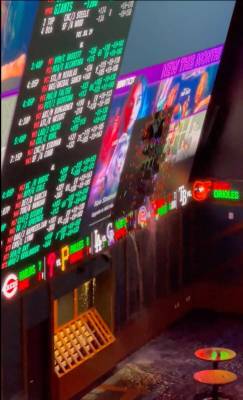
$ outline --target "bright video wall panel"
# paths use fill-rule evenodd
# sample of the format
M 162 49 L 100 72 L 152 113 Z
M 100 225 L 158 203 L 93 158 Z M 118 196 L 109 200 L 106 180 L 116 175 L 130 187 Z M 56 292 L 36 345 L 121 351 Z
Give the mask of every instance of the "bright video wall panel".
M 1 3 L 1 16 L 2 20 L 1 27 L 1 110 L 2 114 L 1 125 L 1 166 L 3 162 L 9 134 L 20 86 L 26 63 L 26 60 L 35 20 L 37 11 L 39 5 L 39 1 L 35 0 L 28 1 L 24 0 L 14 1 L 16 0 L 3 0 Z
M 154 146 L 158 148 L 162 141 L 162 153 L 158 159 L 160 164 L 160 171 L 153 171 L 152 164 L 150 170 L 150 180 L 153 185 L 152 195 L 159 198 L 167 192 L 172 191 L 188 181 L 192 161 L 197 149 L 221 56 L 223 45 L 197 52 L 168 62 L 153 66 L 124 75 L 119 78 L 113 98 L 110 114 L 103 140 L 90 193 L 88 206 L 90 211 L 91 221 L 96 221 L 105 216 L 114 215 L 120 215 L 142 204 L 146 196 L 141 196 L 139 189 L 139 184 L 141 180 L 141 167 L 147 159 L 145 148 Z M 143 139 L 144 132 L 149 125 L 159 124 L 159 113 L 163 113 L 172 108 L 168 132 L 164 138 L 154 136 L 149 142 Z M 116 202 L 115 212 L 112 211 Z
M 191 194 L 187 186 L 191 166 L 200 138 L 233 8 L 226 7 L 227 23 L 221 34 L 221 42 L 209 35 L 204 44 L 214 43 L 211 47 L 194 42 L 195 52 L 183 53 L 187 40 L 182 41 L 171 59 L 165 59 L 165 47 L 161 42 L 170 40 L 157 36 L 157 44 L 151 47 L 156 57 L 147 58 L 148 50 L 139 69 L 129 72 L 129 65 L 136 64 L 138 46 L 134 42 L 134 28 L 139 35 L 138 40 L 146 41 L 149 35 L 154 36 L 152 17 L 170 10 L 166 23 L 171 24 L 174 18 L 171 6 L 166 8 L 163 2 L 151 2 L 147 15 L 150 19 L 144 40 L 140 33 L 142 20 L 149 2 L 88 0 L 84 1 L 47 0 L 43 1 L 3 1 L 1 5 L 3 13 L 2 88 L 2 107 L 3 113 L 2 214 L 1 226 L 2 238 L 2 294 L 9 299 L 37 284 L 81 263 L 83 259 L 108 247 L 132 230 L 143 226 L 148 218 L 155 218 L 186 203 Z M 160 59 L 159 63 L 151 66 L 151 59 Z M 181 35 L 175 24 L 175 36 Z M 222 20 L 222 16 L 214 15 L 215 19 Z M 119 74 L 120 68 L 127 73 Z

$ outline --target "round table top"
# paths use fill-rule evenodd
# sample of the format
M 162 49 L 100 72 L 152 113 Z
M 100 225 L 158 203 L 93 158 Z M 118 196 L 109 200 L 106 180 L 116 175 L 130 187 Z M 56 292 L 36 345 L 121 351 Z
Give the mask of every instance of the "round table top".
M 215 369 L 213 370 L 204 370 L 194 373 L 193 378 L 198 382 L 206 384 L 215 385 L 223 385 L 231 383 L 237 380 L 237 375 L 229 371 L 223 370 Z
M 211 348 L 203 348 L 199 349 L 194 353 L 197 358 L 207 361 L 214 361 L 212 362 L 219 361 L 228 361 L 236 357 L 236 353 L 235 352 L 231 350 L 226 348 L 213 347 Z

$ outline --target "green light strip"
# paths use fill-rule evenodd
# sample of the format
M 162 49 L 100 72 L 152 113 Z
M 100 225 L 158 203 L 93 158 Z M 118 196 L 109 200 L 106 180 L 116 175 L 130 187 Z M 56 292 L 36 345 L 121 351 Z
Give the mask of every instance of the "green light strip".
M 235 200 L 239 200 L 240 198 L 240 192 L 236 190 L 213 190 L 212 193 L 212 197 L 215 199 L 220 199 Z
M 124 228 L 122 227 L 126 227 L 127 223 L 126 218 L 122 218 L 116 221 L 115 222 L 115 228 L 118 230 Z
M 18 279 L 19 277 L 19 281 L 22 281 L 35 275 L 37 271 L 36 272 L 36 267 L 34 264 L 30 266 L 19 272 Z
M 83 249 L 84 247 L 84 240 L 82 240 L 78 241 L 78 242 L 71 245 L 70 246 L 70 255 L 79 251 Z
M 169 202 L 167 205 L 167 203 L 162 206 L 163 207 L 158 208 L 157 213 L 158 215 L 162 216 L 166 214 L 170 211 L 171 207 Z

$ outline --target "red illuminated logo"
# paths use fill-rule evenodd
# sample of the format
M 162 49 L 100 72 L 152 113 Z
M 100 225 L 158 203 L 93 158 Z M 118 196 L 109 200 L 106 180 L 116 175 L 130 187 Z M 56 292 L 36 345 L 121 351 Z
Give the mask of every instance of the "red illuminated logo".
M 54 268 L 56 265 L 56 258 L 57 258 L 55 253 L 53 252 L 49 254 L 48 255 L 46 259 L 48 268 L 48 274 L 49 278 L 52 278 L 54 275 Z
M 213 186 L 212 189 L 215 190 L 230 190 L 231 188 L 231 184 L 227 182 L 217 181 L 215 182 L 213 182 Z
M 10 299 L 15 296 L 18 290 L 18 280 L 17 275 L 16 275 L 12 273 L 8 275 L 5 280 L 2 287 L 2 292 L 5 298 Z
M 192 188 L 192 196 L 194 200 L 199 201 L 203 201 L 207 199 L 212 186 L 212 182 L 210 181 L 195 181 Z

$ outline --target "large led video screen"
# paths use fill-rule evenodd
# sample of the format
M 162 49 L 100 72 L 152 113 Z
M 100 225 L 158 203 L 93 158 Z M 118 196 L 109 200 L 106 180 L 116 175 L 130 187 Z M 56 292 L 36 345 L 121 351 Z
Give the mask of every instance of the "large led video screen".
M 158 198 L 184 184 L 188 181 L 192 161 L 197 149 L 222 52 L 222 45 L 196 53 L 190 54 L 174 60 L 123 75 L 119 78 L 113 99 L 106 130 L 104 133 L 103 140 L 90 193 L 88 206 L 91 220 L 95 221 L 106 215 L 110 215 L 116 202 L 114 215 L 121 215 L 141 206 L 148 195 Z M 168 130 L 164 135 L 155 134 L 149 139 L 150 130 L 163 123 L 163 114 L 172 109 Z M 140 187 L 147 176 L 151 189 L 148 194 Z M 161 153 L 157 158 L 153 153 L 161 147 Z M 151 165 L 145 168 L 149 160 Z M 147 132 L 148 138 L 144 137 Z
M 39 4 L 37 0 L 21 0 L 17 1 L 13 0 L 3 0 L 1 3 L 1 110 L 2 114 L 1 125 L 1 162 L 3 162 L 6 146 L 15 108 L 22 76 L 25 68 L 27 54 L 37 10 Z
M 134 217 L 142 207 L 156 204 L 160 214 L 165 206 L 161 199 L 171 198 L 171 193 L 187 184 L 193 157 L 197 149 L 235 2 L 222 9 L 215 2 L 211 2 L 217 13 L 209 15 L 204 2 L 199 2 L 200 16 L 195 13 L 194 40 L 191 35 L 191 27 L 186 23 L 182 39 L 177 24 L 182 5 L 187 8 L 188 19 L 195 6 L 190 2 L 105 1 L 97 0 L 74 1 L 60 0 L 2 2 L 3 19 L 2 24 L 4 45 L 2 55 L 2 105 L 4 112 L 2 135 L 4 139 L 4 156 L 2 168 L 2 248 L 3 292 L 5 297 L 10 298 L 42 280 L 46 280 L 78 264 L 85 258 L 104 249 L 126 234 L 129 223 L 132 230 L 135 226 Z M 159 16 L 163 17 L 162 36 L 157 33 L 159 25 L 153 23 Z M 170 38 L 165 27 L 175 28 Z M 209 32 L 202 36 L 206 20 Z M 138 48 L 142 43 L 146 46 L 142 55 Z M 214 29 L 216 21 L 221 27 L 216 33 Z M 143 28 L 145 14 L 148 30 Z

